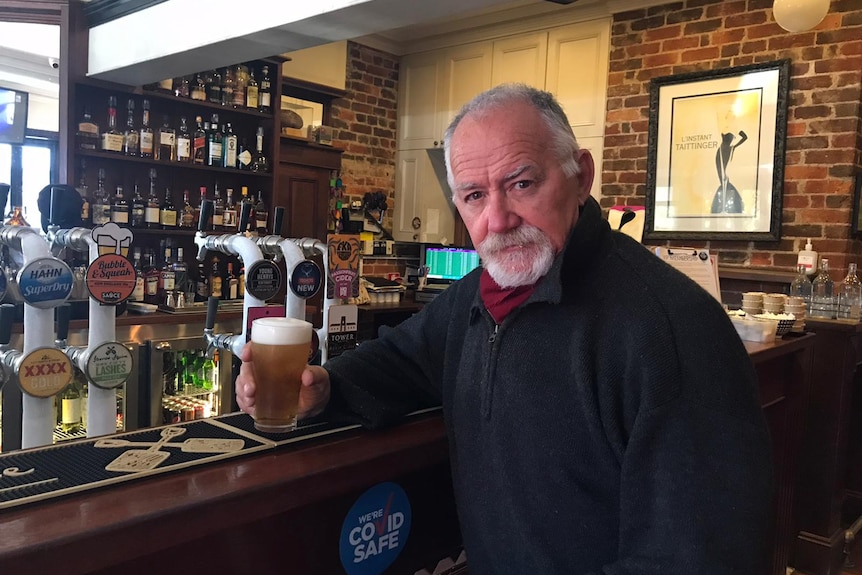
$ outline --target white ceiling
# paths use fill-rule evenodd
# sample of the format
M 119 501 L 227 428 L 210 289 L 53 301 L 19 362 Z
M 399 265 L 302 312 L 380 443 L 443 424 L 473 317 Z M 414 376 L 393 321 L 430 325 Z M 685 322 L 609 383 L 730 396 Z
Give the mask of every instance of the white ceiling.
M 60 41 L 59 26 L 11 22 L 0 22 L 0 85 L 41 95 L 56 98 L 59 92 L 59 70 L 51 65 L 55 63 L 59 66 Z

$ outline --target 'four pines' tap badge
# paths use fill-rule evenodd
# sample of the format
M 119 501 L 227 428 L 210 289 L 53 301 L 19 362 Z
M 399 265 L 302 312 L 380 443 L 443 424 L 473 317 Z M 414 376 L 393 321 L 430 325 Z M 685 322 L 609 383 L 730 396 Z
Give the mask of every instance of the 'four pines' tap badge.
M 131 230 L 121 227 L 114 223 L 109 223 L 97 227 L 92 230 L 92 239 L 97 243 L 99 256 L 91 262 L 87 270 L 86 283 L 89 292 L 94 299 L 105 305 L 116 305 L 129 298 L 134 290 L 136 282 L 136 273 L 132 264 L 127 257 L 133 238 Z

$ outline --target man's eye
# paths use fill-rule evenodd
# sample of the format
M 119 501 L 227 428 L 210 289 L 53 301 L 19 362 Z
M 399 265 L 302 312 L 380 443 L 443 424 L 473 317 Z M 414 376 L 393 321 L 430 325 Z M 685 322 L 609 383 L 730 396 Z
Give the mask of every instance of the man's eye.
M 533 184 L 533 182 L 529 180 L 522 180 L 515 182 L 513 187 L 520 190 L 527 189 Z
M 482 193 L 477 191 L 475 191 L 463 197 L 464 202 L 472 202 L 481 199 L 482 195 Z

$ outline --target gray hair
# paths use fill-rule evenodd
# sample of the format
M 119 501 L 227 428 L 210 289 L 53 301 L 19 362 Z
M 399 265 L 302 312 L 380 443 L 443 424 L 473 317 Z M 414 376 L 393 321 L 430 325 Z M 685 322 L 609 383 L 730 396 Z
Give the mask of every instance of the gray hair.
M 522 102 L 530 105 L 540 113 L 551 133 L 554 150 L 567 177 L 579 174 L 580 168 L 573 155 L 579 150 L 578 143 L 563 109 L 551 93 L 523 84 L 508 83 L 499 85 L 479 94 L 461 108 L 445 131 L 443 144 L 447 171 L 447 179 L 450 187 L 454 192 L 455 186 L 451 166 L 451 139 L 461 121 L 466 117 L 472 115 L 480 115 L 505 105 Z

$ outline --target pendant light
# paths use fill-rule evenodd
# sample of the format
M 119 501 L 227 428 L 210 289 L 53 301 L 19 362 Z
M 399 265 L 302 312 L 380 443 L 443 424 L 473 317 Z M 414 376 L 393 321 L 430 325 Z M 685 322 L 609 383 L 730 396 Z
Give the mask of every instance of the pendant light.
M 827 13 L 830 5 L 830 0 L 774 0 L 773 11 L 776 22 L 784 29 L 790 32 L 799 32 L 811 29 L 818 25 L 823 19 Z

